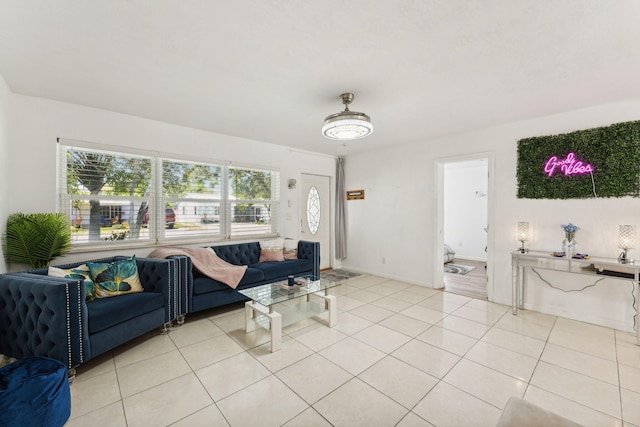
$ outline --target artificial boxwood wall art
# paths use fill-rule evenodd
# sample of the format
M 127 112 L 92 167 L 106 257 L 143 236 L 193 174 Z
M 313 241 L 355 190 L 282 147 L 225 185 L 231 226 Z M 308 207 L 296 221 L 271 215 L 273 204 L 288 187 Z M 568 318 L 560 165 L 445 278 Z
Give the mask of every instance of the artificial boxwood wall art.
M 640 121 L 631 121 L 598 128 L 577 131 L 565 134 L 525 138 L 518 141 L 517 154 L 517 198 L 550 199 L 640 196 Z

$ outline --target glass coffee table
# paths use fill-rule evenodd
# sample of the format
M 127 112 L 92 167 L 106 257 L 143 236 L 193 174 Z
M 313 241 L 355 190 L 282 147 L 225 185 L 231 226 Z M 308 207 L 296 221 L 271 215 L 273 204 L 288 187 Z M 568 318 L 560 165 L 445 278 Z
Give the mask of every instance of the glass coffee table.
M 295 277 L 295 286 L 288 286 L 287 280 L 238 291 L 252 300 L 245 303 L 245 333 L 255 331 L 257 325 L 271 330 L 271 353 L 281 349 L 282 339 L 282 328 L 317 315 L 328 312 L 328 327 L 334 327 L 337 322 L 337 300 L 335 296 L 329 294 L 329 289 L 341 283 L 322 279 L 315 280 L 309 277 Z

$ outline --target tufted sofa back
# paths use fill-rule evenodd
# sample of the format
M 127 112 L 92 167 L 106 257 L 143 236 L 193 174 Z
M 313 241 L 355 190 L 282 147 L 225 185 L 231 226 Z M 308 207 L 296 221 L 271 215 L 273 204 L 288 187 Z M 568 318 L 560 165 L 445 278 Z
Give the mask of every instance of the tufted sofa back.
M 251 242 L 247 243 L 241 243 L 217 246 L 212 246 L 212 248 L 220 258 L 234 265 L 249 265 L 258 263 L 260 255 L 260 246 L 259 242 Z

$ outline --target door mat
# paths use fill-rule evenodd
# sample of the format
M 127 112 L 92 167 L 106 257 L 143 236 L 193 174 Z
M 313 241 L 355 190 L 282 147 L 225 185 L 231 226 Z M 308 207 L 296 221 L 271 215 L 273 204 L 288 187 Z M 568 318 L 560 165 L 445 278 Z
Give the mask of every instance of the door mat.
M 339 269 L 330 270 L 322 271 L 320 273 L 321 278 L 332 281 L 340 281 L 350 279 L 361 275 L 359 273 L 351 272 L 345 270 Z
M 444 265 L 444 272 L 447 273 L 461 274 L 463 275 L 468 273 L 474 269 L 475 269 L 475 266 L 473 266 L 458 264 L 449 263 Z

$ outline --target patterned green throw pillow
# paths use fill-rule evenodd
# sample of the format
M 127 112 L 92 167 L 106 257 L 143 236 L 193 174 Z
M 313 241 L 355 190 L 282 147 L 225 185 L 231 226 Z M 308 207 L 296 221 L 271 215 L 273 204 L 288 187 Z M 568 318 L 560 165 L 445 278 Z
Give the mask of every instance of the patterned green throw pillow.
M 83 281 L 86 289 L 86 297 L 85 301 L 89 302 L 96 298 L 94 287 L 94 283 L 91 278 L 88 266 L 83 264 L 70 269 L 62 269 L 55 267 L 49 267 L 48 272 L 49 276 L 74 279 Z
M 130 259 L 117 261 L 110 263 L 87 263 L 91 277 L 95 284 L 96 298 L 104 298 L 144 291 L 139 278 L 135 255 Z

